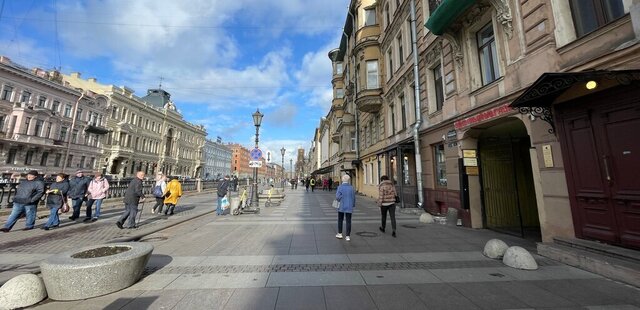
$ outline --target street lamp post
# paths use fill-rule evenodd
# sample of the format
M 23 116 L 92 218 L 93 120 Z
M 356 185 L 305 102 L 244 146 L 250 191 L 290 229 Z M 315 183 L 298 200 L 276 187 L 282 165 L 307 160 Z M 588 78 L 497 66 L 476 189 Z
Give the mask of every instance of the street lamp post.
M 293 174 L 292 163 L 292 159 L 290 159 L 290 168 L 291 178 L 293 178 Z
M 257 182 L 258 176 L 258 168 L 254 166 L 253 171 L 253 180 L 252 191 L 251 204 L 252 208 L 258 208 L 258 186 Z M 255 142 L 255 147 L 257 150 L 258 146 L 259 138 L 259 128 L 264 114 L 260 113 L 259 108 L 255 113 L 252 114 L 255 127 L 256 127 Z
M 281 151 L 282 159 L 282 163 L 281 184 L 284 191 L 284 175 L 285 177 L 284 168 L 284 156 L 286 152 L 286 150 L 283 146 L 280 151 Z

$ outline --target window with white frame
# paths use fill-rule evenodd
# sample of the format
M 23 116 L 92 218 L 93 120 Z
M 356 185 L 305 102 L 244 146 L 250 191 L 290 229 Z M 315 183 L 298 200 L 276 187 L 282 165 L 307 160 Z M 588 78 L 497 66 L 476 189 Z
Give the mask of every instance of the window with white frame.
M 60 106 L 60 102 L 56 100 L 54 100 L 52 104 L 51 110 L 54 112 L 58 112 Z
M 339 99 L 343 98 L 344 96 L 344 89 L 342 88 L 337 88 L 336 91 L 336 98 Z
M 13 92 L 13 87 L 6 85 L 5 85 L 3 89 L 1 99 L 6 101 L 10 101 L 11 100 L 11 96 Z
M 22 95 L 20 101 L 22 103 L 29 103 L 31 97 L 31 93 L 30 92 L 25 90 L 25 91 L 22 92 Z
M 379 115 L 380 114 L 376 113 L 373 118 L 372 131 L 372 139 L 375 144 L 379 139 Z
M 350 147 L 351 145 L 350 151 L 355 151 L 356 149 L 356 133 L 355 131 L 351 131 L 350 134 Z
M 401 113 L 402 129 L 406 129 L 407 124 L 406 107 L 406 98 L 404 94 L 405 93 L 402 93 L 399 98 L 399 100 L 401 104 Z
M 379 88 L 378 73 L 378 61 L 376 60 L 368 60 L 370 61 L 366 61 L 367 79 L 367 89 L 375 89 Z
M 482 79 L 482 85 L 487 85 L 494 81 L 500 77 L 499 66 L 494 32 L 492 23 L 491 22 L 476 33 L 478 52 L 480 63 L 480 67 Z
M 399 35 L 396 40 L 397 42 L 398 52 L 399 62 L 399 66 L 402 66 L 404 62 L 404 55 L 403 44 L 402 35 Z
M 435 99 L 436 110 L 438 111 L 442 109 L 444 100 L 444 88 L 442 74 L 442 68 L 441 64 L 438 64 L 433 70 L 432 68 L 433 75 Z
M 364 22 L 364 26 L 371 26 L 376 24 L 376 13 L 375 8 L 371 8 L 369 9 L 365 9 L 364 11 L 364 15 L 365 19 Z
M 341 62 L 336 62 L 335 65 L 335 75 L 342 75 L 343 73 L 343 63 Z
M 72 106 L 70 104 L 66 104 L 68 105 L 65 105 L 64 114 L 65 117 L 71 117 Z
M 385 21 L 384 19 L 385 24 L 384 25 L 385 29 L 389 26 L 391 22 L 390 17 L 389 3 L 386 3 L 385 8 L 384 6 L 384 11 Z
M 44 96 L 40 96 L 39 95 L 38 100 L 37 106 L 40 107 L 45 107 L 46 102 L 47 98 Z
M 388 76 L 387 80 L 390 80 L 393 76 L 394 71 L 393 64 L 393 53 L 391 48 L 387 53 L 388 67 L 387 69 L 388 73 L 387 77 Z
M 570 0 L 569 2 L 577 37 L 581 37 L 621 17 L 625 14 L 623 0 Z
M 446 160 L 444 144 L 438 144 L 434 146 L 434 153 L 435 161 L 434 159 L 435 169 L 435 180 L 436 186 L 442 187 L 446 187 L 447 185 L 446 162 Z
M 395 108 L 393 104 L 389 105 L 390 111 L 391 133 L 392 135 L 396 133 L 396 127 L 395 112 Z

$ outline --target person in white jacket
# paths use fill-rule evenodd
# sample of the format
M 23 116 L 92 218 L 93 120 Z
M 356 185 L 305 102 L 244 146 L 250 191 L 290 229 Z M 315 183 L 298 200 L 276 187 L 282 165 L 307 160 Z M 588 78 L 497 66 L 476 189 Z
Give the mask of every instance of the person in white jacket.
M 156 182 L 154 186 L 152 193 L 156 199 L 156 203 L 151 210 L 152 213 L 156 213 L 160 214 L 164 206 L 164 194 L 166 190 L 167 184 L 166 179 L 167 179 L 165 175 L 159 172 L 156 177 Z
M 103 200 L 107 197 L 107 195 L 109 188 L 109 184 L 108 180 L 103 177 L 101 172 L 96 172 L 93 180 L 89 183 L 87 191 L 86 215 L 84 221 L 97 221 L 100 216 L 101 205 Z M 92 207 L 95 201 L 96 208 L 94 212 L 92 217 Z

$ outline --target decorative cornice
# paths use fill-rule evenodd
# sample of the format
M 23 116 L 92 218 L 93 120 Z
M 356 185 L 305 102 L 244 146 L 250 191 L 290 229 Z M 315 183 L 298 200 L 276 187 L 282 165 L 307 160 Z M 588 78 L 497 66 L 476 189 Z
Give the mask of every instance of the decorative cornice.
M 508 0 L 490 0 L 491 4 L 496 8 L 497 14 L 496 12 L 498 22 L 503 26 L 505 34 L 509 40 L 510 38 L 511 40 L 513 33 L 512 20 L 512 16 L 511 9 L 507 1 Z
M 440 58 L 442 54 L 442 41 L 441 39 L 437 39 L 432 45 L 432 46 L 426 53 L 425 57 L 427 66 L 429 67 L 436 63 Z
M 458 70 L 461 70 L 463 66 L 463 57 L 464 57 L 461 49 L 460 40 L 456 34 L 456 33 L 449 32 L 445 32 L 442 36 L 450 43 L 452 50 L 452 55 L 457 65 Z

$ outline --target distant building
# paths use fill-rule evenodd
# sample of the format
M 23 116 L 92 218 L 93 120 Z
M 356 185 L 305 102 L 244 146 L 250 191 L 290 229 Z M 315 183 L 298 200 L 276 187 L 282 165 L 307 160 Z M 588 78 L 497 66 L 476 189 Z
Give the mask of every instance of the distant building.
M 233 152 L 231 149 L 222 143 L 222 139 L 218 137 L 217 141 L 208 140 L 210 139 L 205 140 L 205 144 L 203 150 L 204 160 L 203 158 L 204 166 L 202 178 L 206 179 L 218 179 L 227 175 L 231 175 L 231 164 Z
M 231 165 L 232 174 L 240 178 L 251 178 L 253 171 L 249 166 L 250 157 L 248 149 L 239 144 L 235 143 L 228 143 L 227 147 L 231 149 L 232 152 Z
M 14 173 L 24 173 L 34 169 L 44 174 L 52 174 L 61 172 L 72 173 L 77 169 L 94 170 L 101 167 L 102 151 L 102 136 L 110 131 L 105 128 L 108 97 L 76 89 L 64 84 L 58 71 L 48 72 L 37 68 L 29 70 L 13 62 L 6 57 L 0 57 L 0 171 L 7 177 Z

